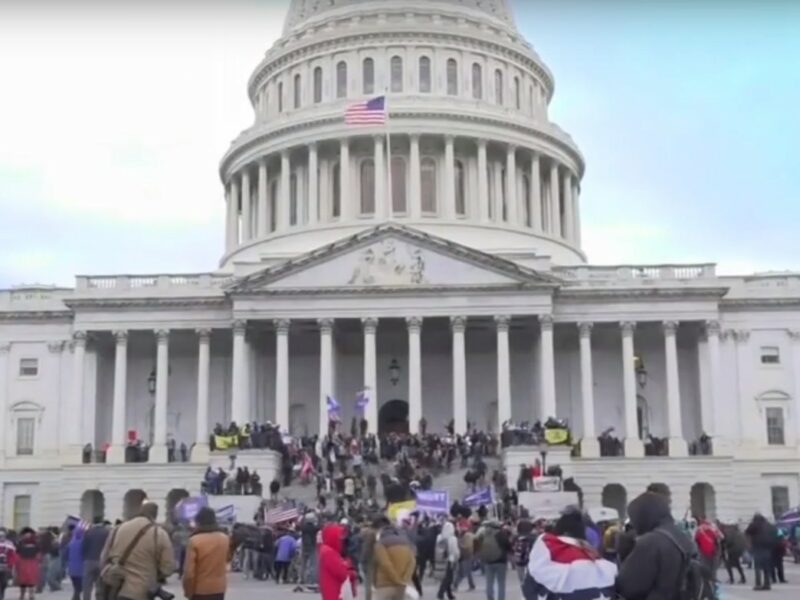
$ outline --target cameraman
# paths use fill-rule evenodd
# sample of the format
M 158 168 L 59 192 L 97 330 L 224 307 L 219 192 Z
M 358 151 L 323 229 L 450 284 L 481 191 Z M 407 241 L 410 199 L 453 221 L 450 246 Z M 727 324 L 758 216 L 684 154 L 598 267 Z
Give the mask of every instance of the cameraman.
M 101 557 L 101 566 L 112 562 L 119 563 L 124 554 L 128 555 L 122 566 L 124 571 L 124 582 L 116 597 L 117 600 L 150 600 L 154 598 L 162 598 L 169 599 L 171 595 L 162 590 L 160 586 L 176 569 L 172 544 L 166 531 L 155 523 L 158 515 L 158 505 L 148 501 L 143 504 L 139 515 L 117 527 L 110 535 Z

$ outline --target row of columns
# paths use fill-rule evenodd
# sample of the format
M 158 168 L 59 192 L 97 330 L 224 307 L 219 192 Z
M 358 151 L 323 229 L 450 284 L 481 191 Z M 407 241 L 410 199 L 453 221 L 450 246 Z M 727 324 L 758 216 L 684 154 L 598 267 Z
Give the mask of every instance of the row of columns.
M 524 227 L 520 220 L 521 204 L 527 200 L 532 230 L 566 240 L 580 247 L 579 200 L 579 185 L 577 177 L 567 168 L 549 157 L 548 194 L 542 195 L 541 166 L 542 155 L 535 150 L 527 150 L 529 165 L 530 199 L 518 197 L 517 178 L 519 170 L 517 159 L 519 149 L 513 145 L 506 145 L 506 177 L 504 191 L 498 176 L 494 195 L 490 195 L 488 172 L 487 140 L 477 140 L 478 196 L 478 214 L 471 216 L 479 222 L 503 222 L 503 197 L 506 205 L 506 223 Z M 265 236 L 273 230 L 287 230 L 290 226 L 290 175 L 292 171 L 292 156 L 289 148 L 280 152 L 280 181 L 277 198 L 268 198 L 268 160 L 265 156 L 257 162 L 257 183 L 252 181 L 252 167 L 248 166 L 231 176 L 226 188 L 227 215 L 226 222 L 226 250 L 231 253 L 240 245 Z M 375 219 L 382 219 L 393 217 L 386 181 L 387 166 L 384 136 L 377 134 L 374 138 L 375 190 Z M 455 136 L 444 136 L 444 155 L 443 194 L 440 213 L 443 218 L 455 219 L 457 215 L 455 180 Z M 319 209 L 320 204 L 319 157 L 318 142 L 307 145 L 308 166 L 306 170 L 307 208 L 307 224 L 312 226 L 323 219 Z M 420 135 L 409 135 L 409 189 L 407 214 L 412 220 L 422 217 L 421 191 Z M 349 220 L 358 216 L 358 203 L 351 190 L 350 173 L 350 139 L 344 138 L 339 141 L 340 182 L 341 219 Z M 253 185 L 257 185 L 256 204 L 251 203 Z M 270 210 L 269 201 L 275 203 L 274 210 Z M 489 211 L 490 196 L 494 203 Z M 270 222 L 274 213 L 276 223 Z

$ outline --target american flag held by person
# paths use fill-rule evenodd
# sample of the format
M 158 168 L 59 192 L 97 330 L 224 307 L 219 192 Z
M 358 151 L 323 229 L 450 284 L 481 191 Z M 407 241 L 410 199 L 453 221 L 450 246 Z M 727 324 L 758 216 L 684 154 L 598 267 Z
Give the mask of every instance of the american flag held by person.
M 380 125 L 385 124 L 387 119 L 386 100 L 386 96 L 381 96 L 349 105 L 345 112 L 345 123 L 349 125 Z
M 286 505 L 267 511 L 265 520 L 269 524 L 277 524 L 295 520 L 299 518 L 300 514 L 298 509 L 293 506 Z

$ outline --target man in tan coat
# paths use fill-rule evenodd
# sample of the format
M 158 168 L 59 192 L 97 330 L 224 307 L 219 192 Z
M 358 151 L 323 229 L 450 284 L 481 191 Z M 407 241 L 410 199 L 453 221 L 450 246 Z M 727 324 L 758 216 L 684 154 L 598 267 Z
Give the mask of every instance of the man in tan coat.
M 166 531 L 155 523 L 158 513 L 158 506 L 151 502 L 145 502 L 139 515 L 117 527 L 110 535 L 101 556 L 101 565 L 105 565 L 112 561 L 118 562 L 134 541 L 140 532 L 147 528 L 130 551 L 124 566 L 124 582 L 117 597 L 118 600 L 148 600 L 148 592 L 155 589 L 169 577 L 176 569 L 172 544 Z
M 230 554 L 230 542 L 228 536 L 218 528 L 214 510 L 207 507 L 202 507 L 195 518 L 196 526 L 188 542 L 183 577 L 183 587 L 185 596 L 190 600 L 223 600 L 227 586 L 227 566 Z
M 394 526 L 388 525 L 381 529 L 376 539 L 374 551 L 375 560 L 374 575 L 375 592 L 373 597 L 377 600 L 403 600 L 407 586 L 411 585 L 416 566 L 415 550 L 406 534 Z

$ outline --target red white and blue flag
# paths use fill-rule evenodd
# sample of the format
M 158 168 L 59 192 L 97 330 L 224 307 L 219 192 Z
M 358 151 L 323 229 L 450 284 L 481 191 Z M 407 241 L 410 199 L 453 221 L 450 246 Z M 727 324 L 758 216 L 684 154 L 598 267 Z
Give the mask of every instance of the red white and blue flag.
M 380 125 L 385 124 L 387 119 L 386 100 L 386 96 L 380 96 L 368 100 L 349 105 L 345 112 L 345 123 L 349 125 Z
M 296 520 L 299 518 L 300 514 L 299 510 L 293 506 L 286 505 L 267 511 L 265 520 L 269 524 L 273 525 Z
M 523 594 L 526 600 L 609 600 L 614 597 L 614 587 L 618 567 L 613 563 L 600 557 L 596 550 L 583 541 L 564 536 L 545 533 L 538 538 L 531 550 L 528 566 L 528 573 L 523 584 Z

